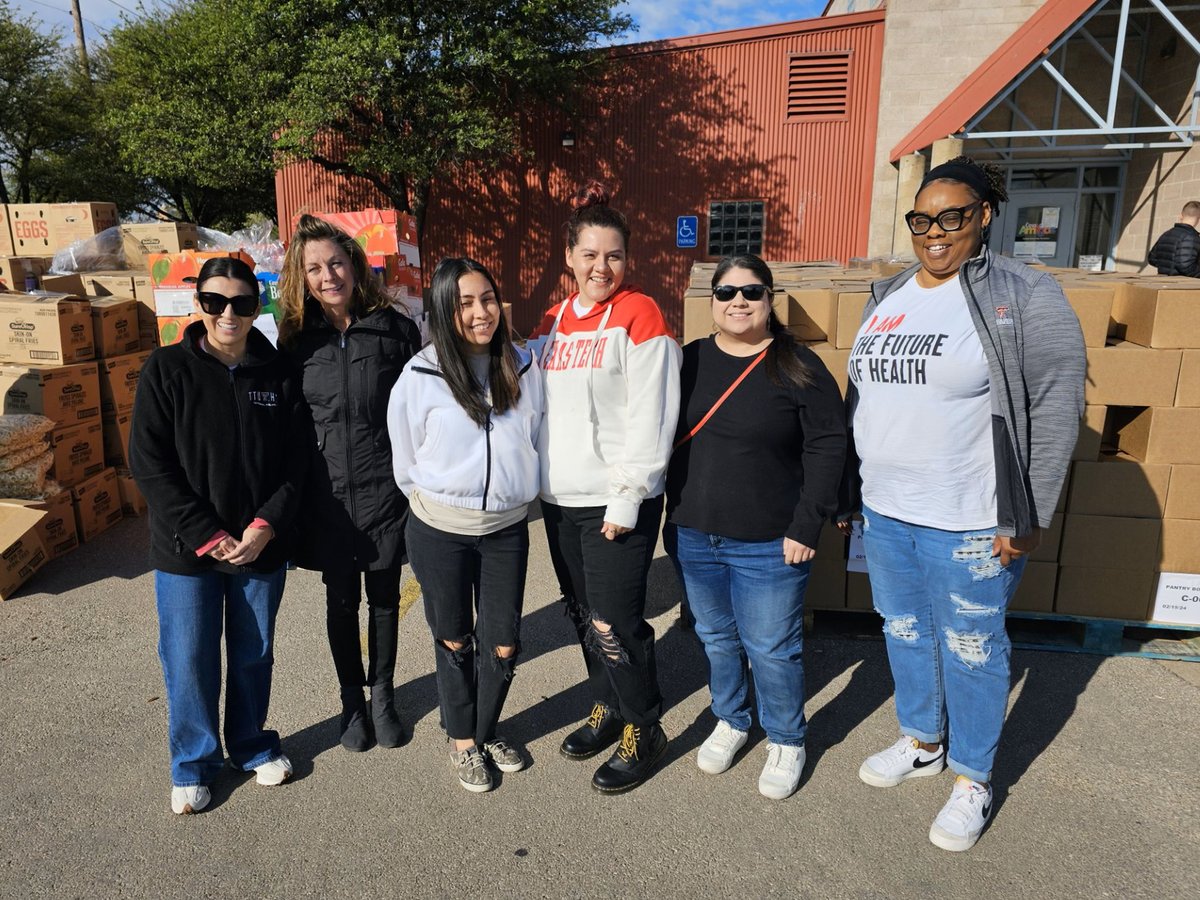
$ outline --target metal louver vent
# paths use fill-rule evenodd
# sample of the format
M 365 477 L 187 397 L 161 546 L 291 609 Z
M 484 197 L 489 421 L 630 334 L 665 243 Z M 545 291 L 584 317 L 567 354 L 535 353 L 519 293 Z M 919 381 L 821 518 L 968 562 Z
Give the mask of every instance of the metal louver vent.
M 843 118 L 847 115 L 851 51 L 793 54 L 789 58 L 788 96 L 786 118 L 788 122 Z

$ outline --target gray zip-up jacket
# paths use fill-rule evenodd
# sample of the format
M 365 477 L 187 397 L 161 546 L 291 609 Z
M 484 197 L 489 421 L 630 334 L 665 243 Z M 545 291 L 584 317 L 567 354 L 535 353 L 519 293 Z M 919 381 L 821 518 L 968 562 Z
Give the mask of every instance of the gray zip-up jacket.
M 1049 274 L 985 249 L 962 265 L 959 275 L 970 313 L 980 337 L 989 368 L 996 468 L 998 535 L 1011 536 L 1027 535 L 1036 527 L 1049 528 L 1068 469 L 1083 412 L 1087 356 L 1079 323 L 1061 288 Z M 859 462 L 853 441 L 853 417 L 858 395 L 852 382 L 847 391 L 847 420 L 850 427 L 849 465 L 843 498 L 843 511 L 857 511 L 861 506 Z M 897 275 L 874 283 L 862 317 L 865 323 L 881 301 L 917 274 L 918 264 Z

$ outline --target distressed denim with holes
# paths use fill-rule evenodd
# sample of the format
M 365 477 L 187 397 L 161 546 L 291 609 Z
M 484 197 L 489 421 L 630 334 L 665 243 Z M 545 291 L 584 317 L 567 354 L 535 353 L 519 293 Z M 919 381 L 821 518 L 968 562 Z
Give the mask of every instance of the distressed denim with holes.
M 1007 706 L 1011 647 L 1005 628 L 1005 612 L 1024 570 L 1025 556 L 1005 567 L 991 555 L 995 529 L 952 532 L 910 524 L 864 508 L 864 546 L 875 608 L 884 618 L 883 629 L 895 686 L 895 701 L 901 732 L 925 742 L 941 742 L 948 732 L 948 763 L 955 772 L 983 782 L 989 781 Z

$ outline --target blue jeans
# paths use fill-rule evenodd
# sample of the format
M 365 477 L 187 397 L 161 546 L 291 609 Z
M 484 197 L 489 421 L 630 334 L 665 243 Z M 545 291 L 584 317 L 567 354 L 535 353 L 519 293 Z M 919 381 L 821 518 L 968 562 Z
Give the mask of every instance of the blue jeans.
M 666 525 L 664 543 L 678 569 L 695 622 L 695 632 L 703 644 L 710 668 L 709 684 L 714 714 L 733 728 L 748 732 L 752 721 L 749 700 L 749 677 L 753 675 L 759 720 L 771 743 L 802 747 L 806 734 L 804 672 L 802 660 L 803 602 L 810 564 L 787 565 L 783 559 L 782 539 L 751 543 L 670 524 Z
M 949 732 L 949 766 L 956 772 L 982 782 L 990 781 L 993 763 L 1007 707 L 1011 646 L 1005 627 L 1005 613 L 1023 572 L 1026 556 L 1005 567 L 991 555 L 995 528 L 961 532 L 947 531 L 905 523 L 865 508 L 863 539 L 875 608 L 884 618 L 883 629 L 895 686 L 895 703 L 901 732 L 924 742 L 940 742 Z
M 211 571 L 189 576 L 155 571 L 155 581 L 159 631 L 158 651 L 163 668 L 167 696 L 172 783 L 177 786 L 209 785 L 223 766 L 219 729 L 219 705 L 221 685 L 221 635 L 225 629 L 227 679 L 224 730 L 225 746 L 234 767 L 248 771 L 280 755 L 279 733 L 264 729 L 270 699 L 275 621 L 285 583 L 285 567 L 269 574 L 245 572 L 234 575 Z

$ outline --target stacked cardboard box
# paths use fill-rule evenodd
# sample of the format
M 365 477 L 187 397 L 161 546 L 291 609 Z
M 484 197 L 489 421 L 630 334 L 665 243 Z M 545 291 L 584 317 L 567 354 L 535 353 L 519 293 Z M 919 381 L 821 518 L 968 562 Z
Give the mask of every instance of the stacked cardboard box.
M 78 203 L 30 204 L 10 204 L 4 210 L 7 230 L 0 229 L 0 255 L 12 255 L 24 257 L 47 257 L 76 241 L 88 238 L 118 224 L 117 208 L 114 204 L 102 202 L 84 202 Z
M 1092 617 L 1200 625 L 1200 280 L 1051 269 L 1080 321 L 1088 356 L 1085 411 L 1066 483 L 1040 547 L 1031 556 L 1011 609 Z M 845 392 L 847 359 L 871 281 L 887 273 L 798 264 L 771 264 L 777 283 L 772 307 L 783 322 L 821 357 Z M 825 530 L 810 579 L 807 603 L 812 608 L 872 609 L 869 581 L 862 571 L 845 571 L 850 550 L 833 529 Z M 710 286 L 714 264 L 697 264 L 684 303 L 684 342 L 712 333 Z

